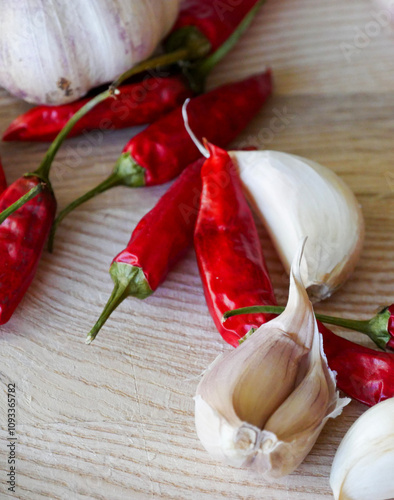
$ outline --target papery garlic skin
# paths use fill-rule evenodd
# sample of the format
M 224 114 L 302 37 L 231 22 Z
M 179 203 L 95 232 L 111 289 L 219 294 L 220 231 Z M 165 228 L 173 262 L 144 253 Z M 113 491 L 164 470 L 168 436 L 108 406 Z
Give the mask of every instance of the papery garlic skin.
M 388 500 L 394 498 L 394 397 L 372 407 L 359 417 L 345 435 L 335 455 L 330 476 L 330 484 L 333 491 L 335 500 Z
M 247 467 L 271 477 L 280 477 L 293 471 L 302 461 L 311 449 L 328 418 L 333 418 L 340 414 L 343 406 L 350 400 L 339 398 L 335 384 L 335 378 L 327 364 L 312 307 L 300 278 L 299 253 L 292 269 L 289 299 L 286 309 L 281 315 L 262 326 L 238 348 L 219 357 L 208 369 L 197 388 L 195 400 L 195 417 L 197 433 L 202 443 L 212 457 L 238 467 Z
M 328 297 L 345 282 L 354 269 L 361 252 L 364 236 L 364 222 L 360 206 L 351 190 L 333 171 L 314 162 L 294 155 L 275 151 L 234 151 L 229 153 L 238 169 L 246 193 L 253 206 L 267 228 L 284 266 L 288 272 L 300 240 L 308 237 L 301 269 L 301 275 L 312 301 L 321 300 Z
M 4 86 L 9 92 L 29 102 L 40 104 L 61 104 L 75 100 L 84 95 L 91 88 L 110 81 L 136 63 L 150 56 L 161 40 L 169 31 L 176 18 L 179 8 L 180 0 L 98 0 L 91 1 L 71 0 L 52 0 L 48 6 L 41 0 L 20 0 L 13 2 L 0 0 L 0 86 Z

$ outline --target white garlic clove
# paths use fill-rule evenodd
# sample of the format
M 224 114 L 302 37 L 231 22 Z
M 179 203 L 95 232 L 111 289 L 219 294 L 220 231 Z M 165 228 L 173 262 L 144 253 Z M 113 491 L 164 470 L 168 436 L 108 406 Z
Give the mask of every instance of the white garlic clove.
M 321 300 L 329 296 L 344 283 L 354 269 L 361 252 L 364 235 L 364 222 L 360 207 L 352 191 L 333 171 L 314 162 L 297 156 L 275 151 L 232 151 L 230 155 L 238 169 L 246 193 L 253 206 L 265 225 L 271 237 L 286 270 L 289 271 L 292 260 L 297 250 L 298 242 L 307 236 L 308 240 L 301 269 L 302 278 L 312 300 Z
M 292 268 L 288 306 L 281 315 L 262 326 L 238 348 L 219 357 L 205 373 L 197 389 L 195 401 L 196 429 L 200 440 L 212 457 L 236 466 L 248 467 L 272 477 L 278 477 L 293 471 L 305 457 L 313 445 L 326 420 L 337 415 L 348 400 L 340 400 L 335 389 L 335 380 L 327 365 L 321 346 L 321 339 L 314 316 L 312 307 L 300 278 L 300 250 Z M 309 399 L 311 404 L 304 404 Z
M 330 484 L 333 491 L 335 500 L 390 500 L 394 498 L 394 397 L 376 405 L 369 409 L 356 420 L 343 439 L 335 455 L 330 476 Z

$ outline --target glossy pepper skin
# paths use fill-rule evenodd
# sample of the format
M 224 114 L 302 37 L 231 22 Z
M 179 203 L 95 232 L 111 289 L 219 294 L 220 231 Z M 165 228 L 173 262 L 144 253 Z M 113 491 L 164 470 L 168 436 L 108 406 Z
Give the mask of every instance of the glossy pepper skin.
M 162 78 L 153 77 L 147 78 L 140 82 L 124 85 L 119 88 L 120 94 L 114 99 L 108 99 L 99 104 L 75 124 L 68 136 L 73 137 L 94 129 L 118 129 L 151 123 L 183 103 L 185 99 L 192 96 L 192 92 L 183 76 L 176 75 Z M 69 104 L 58 106 L 36 106 L 14 120 L 3 135 L 3 141 L 52 141 L 58 134 L 67 122 L 90 98 L 84 98 Z
M 248 0 L 226 1 L 220 2 L 213 0 L 184 0 L 182 3 L 180 13 L 173 29 L 173 32 L 188 26 L 194 26 L 211 42 L 212 50 L 216 50 L 231 34 L 239 24 L 244 17 L 252 8 L 257 2 L 257 0 Z
M 199 139 L 203 137 L 223 148 L 238 136 L 260 110 L 272 91 L 272 84 L 271 71 L 267 71 L 238 82 L 228 84 L 196 97 L 191 100 L 188 106 L 188 111 L 190 126 Z M 185 129 L 182 114 L 182 108 L 180 107 L 160 119 L 131 139 L 125 147 L 123 153 L 128 153 L 132 161 L 144 170 L 144 184 L 148 186 L 165 183 L 173 179 L 188 165 L 197 159 L 200 153 Z
M 218 330 L 225 341 L 234 346 L 239 346 L 239 340 L 252 329 L 264 323 L 272 317 L 264 313 L 232 317 L 222 323 L 222 315 L 230 309 L 260 304 L 275 305 L 276 301 L 273 289 L 262 253 L 261 247 L 253 216 L 244 196 L 237 172 L 227 152 L 212 145 L 208 144 L 210 156 L 205 162 L 202 168 L 202 188 L 201 203 L 194 236 L 194 244 L 205 295 L 209 310 Z
M 394 350 L 394 305 L 390 305 L 388 309 L 390 316 L 388 323 L 388 332 L 391 338 L 387 344 L 387 348 L 388 347 Z
M 41 192 L 33 199 L 28 202 L 5 220 L 0 226 L 0 324 L 4 324 L 8 321 L 26 292 L 33 279 L 48 235 L 56 212 L 56 202 L 52 191 L 48 186 L 44 186 Z M 17 180 L 6 189 L 0 197 L 0 213 L 38 184 L 42 182 L 40 178 L 34 175 L 28 175 Z
M 115 257 L 110 268 L 110 273 L 115 285 L 114 290 L 100 318 L 89 334 L 87 342 L 89 343 L 94 339 L 109 316 L 126 297 L 131 296 L 143 299 L 155 291 L 165 278 L 168 272 L 192 244 L 195 224 L 197 216 L 201 192 L 201 178 L 200 174 L 203 158 L 188 166 L 160 199 L 153 209 L 145 215 L 137 225 L 126 248 Z
M 386 399 L 394 397 L 394 354 L 386 352 L 380 352 L 354 343 L 336 335 L 326 328 L 322 323 L 318 322 L 319 330 L 323 337 L 323 346 L 328 362 L 330 368 L 337 372 L 337 386 L 349 396 L 369 406 L 372 406 Z

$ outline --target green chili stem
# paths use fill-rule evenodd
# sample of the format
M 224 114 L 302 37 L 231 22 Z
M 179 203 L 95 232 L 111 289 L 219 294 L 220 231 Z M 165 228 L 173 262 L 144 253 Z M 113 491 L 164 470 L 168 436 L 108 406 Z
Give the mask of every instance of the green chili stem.
M 212 54 L 195 65 L 191 73 L 198 75 L 198 79 L 205 79 L 210 72 L 236 44 L 243 34 L 248 28 L 252 22 L 260 8 L 266 3 L 266 0 L 259 0 L 243 19 L 239 25 L 225 42 Z
M 191 50 L 188 48 L 182 48 L 170 53 L 165 54 L 149 59 L 145 60 L 131 68 L 120 76 L 111 84 L 109 88 L 112 92 L 122 83 L 129 78 L 133 76 L 141 73 L 150 69 L 152 69 L 167 66 L 190 58 L 191 54 Z
M 123 301 L 128 296 L 127 285 L 126 283 L 120 283 L 116 283 L 112 293 L 105 307 L 96 323 L 89 333 L 86 339 L 86 344 L 90 344 L 96 337 L 98 333 L 102 327 L 108 319 L 112 313 Z
M 5 220 L 8 217 L 18 210 L 21 207 L 36 196 L 41 192 L 43 187 L 41 182 L 39 184 L 32 188 L 24 195 L 6 209 L 0 213 L 0 224 L 2 224 Z
M 326 323 L 342 327 L 362 333 L 370 337 L 375 344 L 382 349 L 385 349 L 387 343 L 391 338 L 387 329 L 389 314 L 383 315 L 382 312 L 369 320 L 358 320 L 348 319 L 324 315 L 315 313 L 316 318 L 323 323 Z M 244 314 L 253 314 L 264 313 L 281 314 L 285 308 L 281 306 L 252 306 L 229 311 L 227 311 L 223 316 L 222 321 L 224 321 L 231 317 Z
M 94 188 L 75 200 L 64 208 L 59 214 L 53 224 L 51 230 L 48 241 L 48 250 L 52 253 L 53 249 L 54 239 L 56 231 L 59 225 L 62 221 L 69 213 L 82 204 L 96 196 L 98 194 L 102 193 L 111 188 L 122 184 L 122 181 L 116 173 L 113 173 L 106 179 Z
M 57 152 L 69 133 L 77 122 L 98 104 L 106 99 L 113 94 L 113 91 L 108 90 L 101 93 L 89 101 L 72 116 L 51 144 L 40 166 L 33 174 L 36 175 L 46 182 L 49 182 L 49 171 L 54 158 Z

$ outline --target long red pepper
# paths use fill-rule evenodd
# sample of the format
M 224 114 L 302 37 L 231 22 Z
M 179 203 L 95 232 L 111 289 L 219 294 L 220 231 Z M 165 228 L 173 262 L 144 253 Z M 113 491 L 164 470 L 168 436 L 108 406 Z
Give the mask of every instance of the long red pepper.
M 225 311 L 235 307 L 245 307 L 261 303 L 268 305 L 276 305 L 273 289 L 264 260 L 253 216 L 244 196 L 237 172 L 227 152 L 210 144 L 206 144 L 210 155 L 202 167 L 202 188 L 201 203 L 194 236 L 195 249 L 207 303 L 212 317 L 222 337 L 231 345 L 238 346 L 239 340 L 253 328 L 267 321 L 270 316 L 265 314 L 229 318 L 224 324 L 221 320 Z
M 198 158 L 200 154 L 184 127 L 182 108 L 180 107 L 157 121 L 129 141 L 110 176 L 95 188 L 73 202 L 62 211 L 56 219 L 50 238 L 50 248 L 57 227 L 67 214 L 86 201 L 115 186 L 123 185 L 132 187 L 156 185 L 168 182 L 181 173 L 184 168 Z M 188 108 L 190 125 L 198 136 L 203 136 L 222 147 L 230 143 L 247 125 L 259 111 L 271 93 L 272 89 L 272 82 L 270 69 L 261 74 L 253 76 L 239 82 L 228 84 L 191 99 Z
M 128 72 L 130 76 L 138 73 L 145 69 L 154 68 L 168 64 L 181 59 L 184 68 L 184 59 L 199 60 L 200 65 L 191 69 L 188 64 L 188 76 L 200 90 L 204 79 L 212 68 L 233 46 L 252 20 L 259 7 L 263 4 L 265 0 L 244 0 L 233 5 L 221 6 L 206 0 L 184 2 L 176 25 L 167 41 L 167 47 L 175 52 L 175 57 L 171 54 L 143 62 Z M 184 101 L 192 92 L 189 85 L 182 76 L 177 75 L 161 78 L 153 77 L 144 78 L 142 82 L 122 86 L 118 101 L 104 101 L 75 125 L 68 137 L 77 136 L 83 132 L 99 128 L 108 129 L 118 129 L 152 122 Z M 52 141 L 74 113 L 88 101 L 88 97 L 72 103 L 60 106 L 37 106 L 15 119 L 2 136 L 4 141 Z M 216 51 L 213 57 L 202 60 L 211 50 Z M 220 51 L 218 47 L 227 41 Z
M 68 137 L 73 137 L 94 129 L 118 129 L 150 123 L 182 104 L 186 98 L 191 96 L 192 92 L 185 78 L 181 74 L 162 78 L 154 77 L 146 78 L 141 82 L 121 86 L 116 100 L 109 99 L 101 103 L 75 124 Z M 84 98 L 72 103 L 59 106 L 36 106 L 14 120 L 3 135 L 3 141 L 52 141 L 74 114 L 91 99 Z
M 49 148 L 39 168 L 34 173 L 29 173 L 13 182 L 0 196 L 0 216 L 9 215 L 0 225 L 0 324 L 6 323 L 10 318 L 33 280 L 47 237 L 55 216 L 56 208 L 56 200 L 49 179 L 49 171 L 55 155 L 74 123 L 94 106 L 111 95 L 110 90 L 97 96 L 76 113 Z M 7 213 L 12 208 L 11 215 Z
M 165 278 L 169 270 L 183 255 L 192 242 L 201 191 L 201 178 L 200 173 L 203 159 L 199 159 L 193 164 L 187 167 L 181 175 L 172 185 L 151 211 L 146 214 L 137 225 L 126 248 L 115 257 L 110 268 L 110 274 L 115 286 L 113 292 L 106 305 L 99 319 L 89 334 L 87 340 L 88 344 L 96 337 L 99 331 L 111 314 L 125 298 L 131 296 L 143 299 L 150 295 L 160 284 Z
M 323 336 L 323 346 L 330 368 L 337 372 L 337 386 L 351 397 L 369 406 L 372 406 L 386 399 L 394 397 L 394 354 L 385 352 L 379 352 L 354 343 L 334 334 L 322 324 L 318 322 L 319 330 Z

